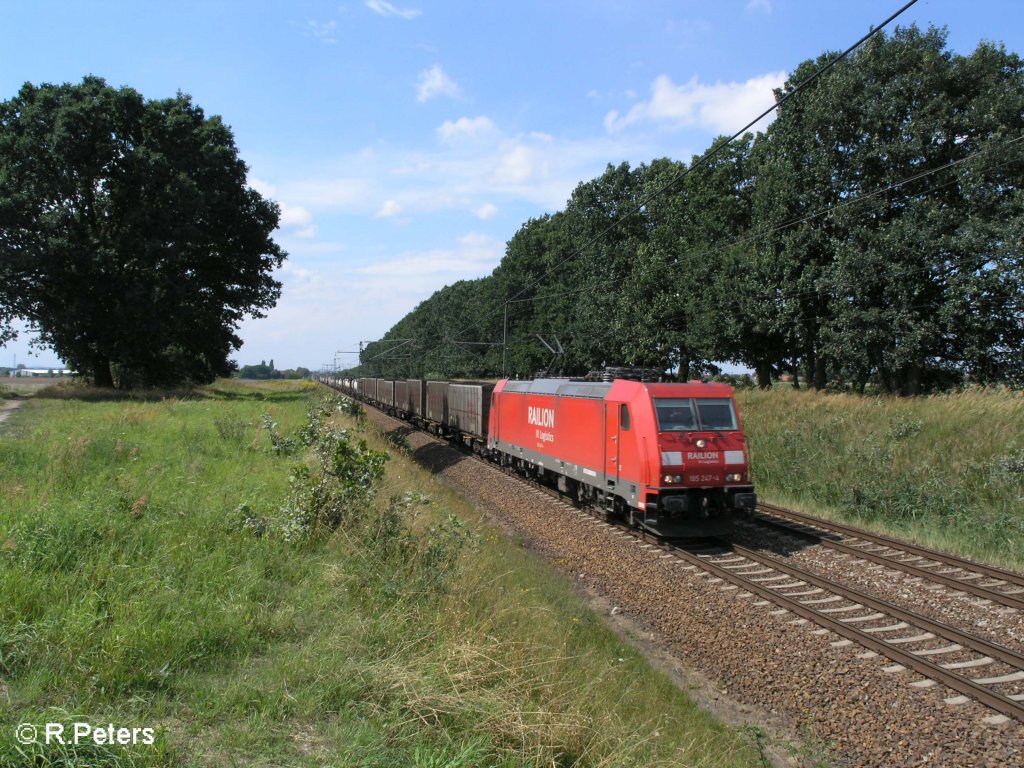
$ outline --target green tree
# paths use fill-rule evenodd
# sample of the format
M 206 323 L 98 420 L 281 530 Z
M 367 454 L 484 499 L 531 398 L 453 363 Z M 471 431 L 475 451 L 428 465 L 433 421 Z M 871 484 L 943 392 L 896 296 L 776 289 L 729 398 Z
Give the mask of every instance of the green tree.
M 551 359 L 536 337 L 561 340 L 567 350 L 560 371 L 576 375 L 608 362 L 679 369 L 680 377 L 713 371 L 715 361 L 737 362 L 755 368 L 760 386 L 770 386 L 773 374 L 787 370 L 820 388 L 834 383 L 910 394 L 960 381 L 1024 383 L 1024 190 L 1024 64 L 1000 46 L 984 43 L 969 57 L 951 54 L 942 30 L 909 27 L 878 35 L 808 88 L 781 104 L 768 132 L 732 143 L 684 176 L 682 164 L 664 158 L 632 170 L 625 162 L 576 187 L 564 211 L 529 221 L 511 238 L 504 260 L 489 278 L 453 285 L 435 294 L 388 333 L 388 343 L 417 343 L 427 372 L 466 375 L 502 370 L 529 375 Z M 782 98 L 838 54 L 828 53 L 800 64 L 776 98 Z M 504 350 L 489 345 L 503 337 L 507 308 L 509 343 Z M 395 353 L 380 347 L 369 360 L 383 360 Z
M 609 165 L 601 176 L 577 186 L 566 205 L 565 225 L 578 255 L 559 268 L 562 278 L 575 287 L 584 289 L 574 298 L 571 325 L 562 332 L 571 336 L 572 342 L 567 349 L 566 364 L 570 373 L 584 373 L 592 369 L 629 362 L 631 357 L 618 323 L 621 291 L 630 281 L 638 251 L 648 238 L 648 221 L 641 204 L 643 191 L 641 174 L 631 170 L 627 162 L 617 166 Z
M 493 273 L 502 321 L 501 338 L 508 340 L 502 362 L 495 367 L 520 377 L 527 377 L 548 367 L 552 362 L 552 355 L 542 344 L 538 336 L 551 343 L 556 339 L 567 339 L 573 330 L 573 318 L 577 302 L 586 290 L 572 280 L 577 271 L 573 262 L 575 251 L 563 212 L 527 221 L 509 241 L 505 257 Z M 499 349 L 493 353 L 497 359 Z
M 98 77 L 86 77 L 80 85 L 25 85 L 16 97 L 0 104 L 0 317 L 10 338 L 10 319 L 24 318 L 71 367 L 90 374 L 98 386 L 123 386 L 208 381 L 233 369 L 228 356 L 243 343 L 234 332 L 245 314 L 260 317 L 277 302 L 281 286 L 270 274 L 287 256 L 269 237 L 278 224 L 279 209 L 246 185 L 247 167 L 238 156 L 230 129 L 216 116 L 207 118 L 187 95 L 148 101 L 131 88 L 113 89 Z
M 662 159 L 641 168 L 649 200 L 644 209 L 651 229 L 646 243 L 641 246 L 629 285 L 624 292 L 619 321 L 626 338 L 633 338 L 637 348 L 655 356 L 636 362 L 678 369 L 680 379 L 717 371 L 713 361 L 735 361 L 757 367 L 764 358 L 764 346 L 753 330 L 763 314 L 755 312 L 743 288 L 748 277 L 743 264 L 737 262 L 731 244 L 748 231 L 751 213 L 750 151 L 751 135 L 741 141 L 722 147 L 718 139 L 703 157 L 693 157 L 688 174 L 682 164 Z M 717 151 L 714 157 L 706 159 L 711 150 Z
M 983 382 L 1024 380 L 1024 362 L 1016 351 L 1024 341 L 1023 294 L 1020 256 L 1022 151 L 1017 141 L 1024 130 L 1024 73 L 1019 57 L 985 43 L 967 58 L 946 51 L 944 30 L 908 28 L 877 37 L 808 90 L 785 104 L 769 130 L 757 182 L 755 217 L 760 233 L 756 256 L 777 267 L 778 283 L 765 283 L 781 297 L 778 316 L 792 330 L 790 358 L 802 358 L 815 385 L 822 388 L 830 378 L 862 387 L 871 380 L 885 390 L 907 394 L 966 377 Z M 791 81 L 798 82 L 832 54 L 798 66 Z
M 688 341 L 689 316 L 687 297 L 680 293 L 680 256 L 685 247 L 683 239 L 690 226 L 688 218 L 689 204 L 685 186 L 679 181 L 685 169 L 684 164 L 662 158 L 634 169 L 639 199 L 647 199 L 643 212 L 633 215 L 644 217 L 644 231 L 635 231 L 636 249 L 632 256 L 628 280 L 623 281 L 611 320 L 623 354 L 615 361 L 664 370 L 678 367 L 683 378 L 689 374 L 691 358 Z
M 834 166 L 827 143 L 817 136 L 818 122 L 828 111 L 818 106 L 819 87 L 826 96 L 829 88 L 821 84 L 794 97 L 783 106 L 768 131 L 755 142 L 753 155 L 755 184 L 753 189 L 751 239 L 740 260 L 751 304 L 757 307 L 757 327 L 771 342 L 773 360 L 765 361 L 770 365 L 788 358 L 794 371 L 798 372 L 802 362 L 808 377 L 819 390 L 826 385 L 829 360 L 822 347 L 821 327 L 829 318 L 832 299 L 831 285 L 823 278 L 834 258 L 834 244 L 840 240 L 833 218 L 814 218 L 814 214 L 841 203 L 841 191 L 834 186 Z M 776 91 L 778 100 L 836 55 L 828 53 L 798 66 L 783 89 Z M 764 387 L 767 370 L 758 371 L 759 384 Z

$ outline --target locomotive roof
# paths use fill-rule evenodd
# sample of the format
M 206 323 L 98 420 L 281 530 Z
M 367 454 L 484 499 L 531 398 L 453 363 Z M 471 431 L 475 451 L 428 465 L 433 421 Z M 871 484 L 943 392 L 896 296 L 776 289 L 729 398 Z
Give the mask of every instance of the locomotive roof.
M 728 384 L 717 382 L 690 381 L 674 383 L 651 383 L 645 385 L 652 397 L 732 397 L 734 391 Z
M 606 396 L 612 385 L 612 382 L 585 382 L 568 379 L 538 379 L 527 381 L 508 381 L 504 388 L 504 392 L 514 392 L 538 394 L 560 395 L 585 398 L 602 399 Z
M 508 380 L 503 387 L 503 392 L 568 396 L 582 398 L 605 399 L 614 385 L 633 384 L 638 389 L 645 389 L 654 397 L 706 396 L 729 397 L 733 394 L 731 388 L 726 384 L 699 381 L 675 383 L 644 383 L 623 379 L 612 382 L 587 382 L 565 378 L 551 379 L 519 380 Z

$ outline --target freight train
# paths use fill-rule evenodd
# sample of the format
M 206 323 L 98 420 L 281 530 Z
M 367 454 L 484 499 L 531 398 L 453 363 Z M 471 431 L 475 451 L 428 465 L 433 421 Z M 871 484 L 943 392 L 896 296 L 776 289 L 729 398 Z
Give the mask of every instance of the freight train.
M 619 379 L 603 383 L 568 379 L 503 380 L 491 383 L 325 377 L 320 381 L 414 425 L 463 444 L 473 452 L 551 486 L 580 503 L 596 506 L 665 538 L 730 535 L 733 513 L 753 511 L 756 504 L 745 437 L 731 387 L 714 382 L 653 383 Z

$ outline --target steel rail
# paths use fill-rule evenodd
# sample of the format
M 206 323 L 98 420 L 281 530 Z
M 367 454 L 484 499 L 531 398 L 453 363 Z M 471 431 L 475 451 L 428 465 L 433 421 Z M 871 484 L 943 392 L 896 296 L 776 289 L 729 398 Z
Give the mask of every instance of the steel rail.
M 771 526 L 819 543 L 824 546 L 958 590 L 1024 611 L 1024 577 L 1009 570 L 983 564 L 857 528 L 817 518 L 770 504 L 758 503 L 758 510 L 762 515 L 753 518 L 755 522 Z M 969 573 L 983 575 L 1021 589 L 1020 593 L 999 591 L 1000 585 L 985 586 L 976 584 L 955 575 L 940 573 L 922 565 L 897 559 L 902 553 L 933 561 L 937 565 L 955 567 Z M 764 513 L 779 518 L 785 518 L 803 525 L 885 546 L 896 551 L 892 556 L 870 551 L 843 541 L 839 541 L 816 531 L 800 528 L 763 516 Z
M 749 549 L 733 544 L 732 550 L 746 558 L 755 561 L 807 583 L 873 609 L 960 644 L 983 655 L 987 655 L 1024 671 L 1024 655 L 1012 649 L 965 632 L 916 612 L 904 609 L 888 601 L 867 594 Z
M 750 580 L 702 557 L 672 544 L 661 542 L 645 532 L 644 537 L 654 540 L 658 546 L 705 571 L 789 610 L 793 613 L 837 634 L 855 642 L 956 691 L 1003 715 L 1024 722 L 1024 705 L 965 676 L 896 646 L 840 620 L 806 605 L 794 597 L 789 597 L 779 591 Z M 845 588 L 821 578 L 820 582 L 829 584 L 821 588 L 839 595 Z M 865 604 L 874 598 L 858 594 L 854 602 Z M 785 572 L 774 560 L 769 565 L 781 572 Z M 801 569 L 793 569 L 792 577 L 803 580 L 803 575 L 795 576 Z M 747 551 L 734 547 L 736 553 L 747 557 Z M 817 576 L 806 575 L 818 580 Z

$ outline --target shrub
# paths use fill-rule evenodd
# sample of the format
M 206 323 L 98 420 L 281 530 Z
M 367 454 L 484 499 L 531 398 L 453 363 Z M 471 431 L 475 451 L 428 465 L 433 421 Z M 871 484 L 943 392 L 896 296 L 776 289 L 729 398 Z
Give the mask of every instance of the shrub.
M 266 532 L 268 523 L 266 518 L 253 512 L 249 504 L 244 502 L 236 507 L 228 517 L 229 529 L 246 531 L 251 533 L 258 538 L 263 536 Z
M 291 455 L 297 450 L 298 444 L 294 438 L 287 437 L 283 437 L 277 429 L 278 426 L 269 413 L 264 413 L 261 417 L 261 426 L 268 432 L 270 439 L 273 452 L 280 455 Z
M 333 531 L 350 515 L 360 512 L 373 498 L 376 485 L 383 476 L 387 454 L 370 448 L 364 440 L 354 441 L 347 429 L 321 429 L 312 449 L 318 464 L 312 469 L 306 465 L 295 466 L 290 474 L 288 499 L 282 510 L 284 518 L 282 533 L 288 541 L 304 540 L 317 533 Z
M 360 422 L 364 421 L 366 416 L 364 407 L 358 401 L 346 396 L 340 396 L 337 400 L 337 409 L 342 414 L 354 418 Z

